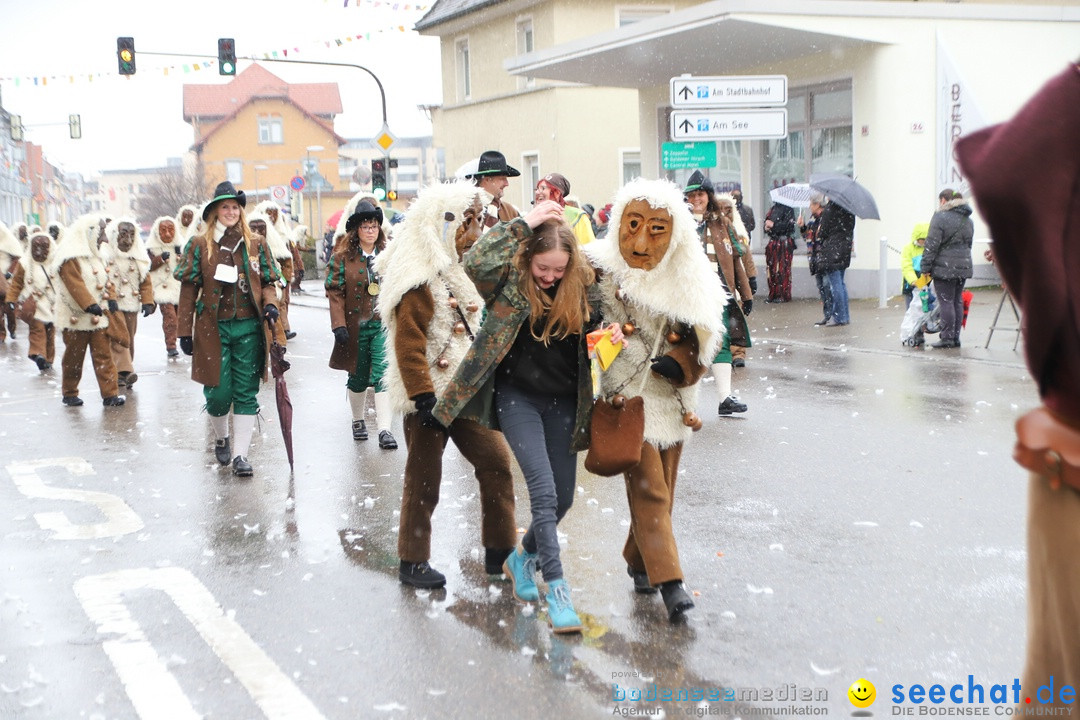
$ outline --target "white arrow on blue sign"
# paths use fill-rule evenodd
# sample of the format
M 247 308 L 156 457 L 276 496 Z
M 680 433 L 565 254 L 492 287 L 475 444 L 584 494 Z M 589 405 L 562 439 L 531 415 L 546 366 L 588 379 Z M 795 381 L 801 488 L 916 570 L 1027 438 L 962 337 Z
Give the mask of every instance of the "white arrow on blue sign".
M 787 108 L 763 109 L 676 111 L 671 112 L 671 139 L 678 141 L 686 141 L 716 139 L 732 139 L 751 140 L 783 138 L 787 136 Z

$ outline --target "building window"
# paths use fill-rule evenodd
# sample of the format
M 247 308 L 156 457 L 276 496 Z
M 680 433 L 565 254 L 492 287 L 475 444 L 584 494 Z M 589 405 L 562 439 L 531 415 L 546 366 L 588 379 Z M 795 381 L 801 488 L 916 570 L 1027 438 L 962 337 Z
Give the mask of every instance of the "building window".
M 630 24 L 659 17 L 671 13 L 673 9 L 669 7 L 638 7 L 631 6 L 617 8 L 617 21 L 618 27 L 623 27 Z
M 532 18 L 517 21 L 516 31 L 517 41 L 517 51 L 519 55 L 533 52 L 534 48 L 534 39 Z M 534 87 L 535 83 L 535 78 L 531 76 L 518 76 L 518 87 L 521 89 Z
M 258 142 L 260 145 L 271 144 L 283 144 L 283 131 L 282 118 L 279 116 L 260 116 L 258 119 Z
M 226 180 L 236 185 L 239 185 L 243 183 L 243 162 L 240 160 L 225 160 Z
M 540 179 L 539 158 L 538 153 L 524 153 L 522 156 L 522 174 L 523 186 L 522 207 L 529 207 L 532 203 L 534 199 L 534 191 Z
M 772 189 L 792 182 L 807 182 L 811 174 L 825 172 L 853 175 L 852 93 L 850 80 L 796 89 L 789 93 L 788 107 L 788 136 L 782 139 L 762 141 L 763 177 L 765 195 Z
M 620 161 L 622 182 L 624 184 L 642 175 L 641 153 L 638 148 L 630 149 L 620 150 Z
M 465 101 L 471 98 L 471 70 L 470 63 L 469 40 L 466 38 L 457 41 L 455 46 L 456 51 L 457 88 L 459 101 Z

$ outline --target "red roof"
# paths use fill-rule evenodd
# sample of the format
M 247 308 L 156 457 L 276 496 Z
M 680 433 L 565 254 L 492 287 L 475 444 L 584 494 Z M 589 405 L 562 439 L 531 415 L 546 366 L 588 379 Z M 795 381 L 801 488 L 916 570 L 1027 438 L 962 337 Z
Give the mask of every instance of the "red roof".
M 212 120 L 230 115 L 239 107 L 245 105 L 253 98 L 280 98 L 287 99 L 310 115 L 327 119 L 342 112 L 342 104 L 337 83 L 312 83 L 288 84 L 255 62 L 227 84 L 202 85 L 183 85 L 183 119 L 189 123 L 193 117 Z

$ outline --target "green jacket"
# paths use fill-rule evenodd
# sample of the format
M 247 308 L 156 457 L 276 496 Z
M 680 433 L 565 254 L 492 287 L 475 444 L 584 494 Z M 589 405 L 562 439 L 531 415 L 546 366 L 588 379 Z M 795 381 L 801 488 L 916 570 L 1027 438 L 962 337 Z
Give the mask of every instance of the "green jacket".
M 499 223 L 488 231 L 463 257 L 464 268 L 487 305 L 487 314 L 471 347 L 433 411 L 435 419 L 447 426 L 458 416 L 474 420 L 488 427 L 499 429 L 494 404 L 495 371 L 510 349 L 523 325 L 528 322 L 530 313 L 529 301 L 519 290 L 519 274 L 511 261 L 521 243 L 533 234 L 524 219 L 518 218 L 506 223 Z M 586 449 L 589 443 L 589 422 L 592 404 L 590 366 L 583 333 L 579 349 L 577 410 L 571 451 Z M 589 291 L 590 307 L 599 308 L 598 297 L 594 300 L 593 286 Z

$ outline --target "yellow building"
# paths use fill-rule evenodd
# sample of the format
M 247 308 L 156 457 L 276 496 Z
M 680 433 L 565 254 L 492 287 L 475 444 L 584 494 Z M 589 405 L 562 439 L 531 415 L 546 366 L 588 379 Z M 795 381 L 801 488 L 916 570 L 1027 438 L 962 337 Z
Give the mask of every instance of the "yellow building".
M 444 104 L 432 114 L 435 147 L 445 148 L 448 172 L 487 149 L 500 150 L 523 177 L 512 179 L 504 197 L 520 207 L 529 207 L 537 180 L 548 172 L 560 172 L 570 180 L 572 194 L 598 208 L 610 201 L 617 189 L 627 180 L 642 173 L 637 89 L 591 86 L 508 74 L 505 63 L 517 57 L 572 43 L 584 37 L 662 15 L 694 3 L 641 1 L 628 5 L 609 0 L 535 0 L 531 2 L 492 2 L 488 0 L 438 0 L 415 27 L 418 33 L 440 37 Z
M 288 84 L 255 62 L 227 84 L 185 85 L 183 89 L 183 117 L 193 128 L 195 140 L 192 148 L 197 158 L 195 165 L 205 189 L 227 180 L 245 192 L 252 203 L 270 198 L 272 187 L 288 187 L 293 176 L 318 173 L 330 183 L 319 196 L 325 206 L 338 205 L 329 187 L 336 187 L 338 179 L 338 148 L 347 141 L 333 130 L 334 117 L 343 111 L 337 83 Z M 323 217 L 322 208 L 307 208 L 308 203 L 297 203 L 292 206 Z M 273 198 L 287 208 L 294 194 L 290 191 L 287 198 Z M 335 194 L 349 195 L 347 187 Z

